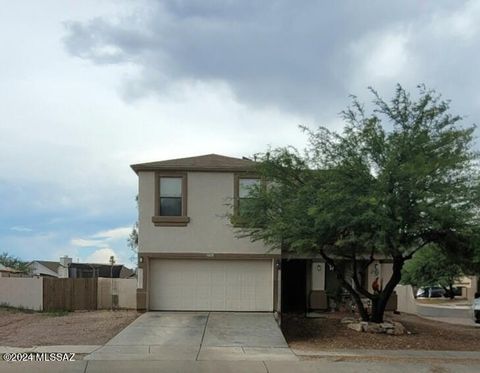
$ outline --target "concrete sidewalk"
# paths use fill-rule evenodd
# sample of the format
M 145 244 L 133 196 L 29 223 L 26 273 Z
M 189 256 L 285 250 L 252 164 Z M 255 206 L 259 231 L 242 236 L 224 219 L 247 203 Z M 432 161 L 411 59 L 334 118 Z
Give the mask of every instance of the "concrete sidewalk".
M 394 358 L 418 360 L 420 359 L 457 360 L 467 360 L 480 362 L 480 352 L 476 351 L 445 351 L 423 350 L 383 350 L 361 349 L 313 350 L 303 350 L 292 348 L 291 350 L 295 355 L 301 359 L 318 358 L 334 359 L 343 358 L 380 358 L 387 359 Z M 56 352 L 75 353 L 80 356 L 95 352 L 104 347 L 100 345 L 63 345 L 61 346 L 39 346 L 30 348 L 22 347 L 16 347 L 0 346 L 0 354 L 8 353 L 27 352 Z M 250 359 L 239 359 L 235 354 L 232 359 L 228 359 L 228 354 L 224 356 L 221 354 L 213 358 L 204 360 L 211 360 L 215 361 L 228 360 L 233 361 Z M 264 358 L 252 359 L 259 361 L 275 361 L 275 356 L 266 355 L 262 356 L 256 355 Z M 178 360 L 173 354 L 170 359 L 166 358 L 162 359 L 146 359 L 149 360 Z M 260 348 L 249 348 L 253 350 L 263 350 Z M 132 359 L 132 361 L 137 361 L 140 359 Z M 132 346 L 124 346 L 130 348 Z

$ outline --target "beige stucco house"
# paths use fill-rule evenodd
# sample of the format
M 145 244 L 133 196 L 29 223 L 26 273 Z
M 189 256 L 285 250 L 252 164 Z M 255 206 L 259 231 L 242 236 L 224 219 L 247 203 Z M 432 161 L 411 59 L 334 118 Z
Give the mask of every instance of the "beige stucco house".
M 38 276 L 52 277 L 59 278 L 69 278 L 68 267 L 71 262 L 72 264 L 72 259 L 65 255 L 66 256 L 61 257 L 59 261 L 51 261 L 35 260 L 29 263 L 28 266 L 30 270 L 31 275 Z
M 139 181 L 139 250 L 137 303 L 139 309 L 156 310 L 271 311 L 278 310 L 279 293 L 277 264 L 281 253 L 269 249 L 260 242 L 252 242 L 247 238 L 239 238 L 230 221 L 231 204 L 238 206 L 246 195 L 246 188 L 257 180 L 251 173 L 254 161 L 211 154 L 202 156 L 131 165 L 132 169 L 137 173 Z
M 317 310 L 328 308 L 327 295 L 336 293 L 340 287 L 333 271 L 319 258 L 309 256 L 301 257 L 282 256 L 279 251 L 272 251 L 261 242 L 251 242 L 249 238 L 239 237 L 237 228 L 232 225 L 229 215 L 238 211 L 248 198 L 248 187 L 260 181 L 253 171 L 254 161 L 211 154 L 202 156 L 131 165 L 139 180 L 139 208 L 138 277 L 137 304 L 139 309 L 154 310 L 251 311 L 264 311 L 268 312 Z M 375 262 L 365 281 L 371 282 L 374 277 L 389 279 L 390 264 Z

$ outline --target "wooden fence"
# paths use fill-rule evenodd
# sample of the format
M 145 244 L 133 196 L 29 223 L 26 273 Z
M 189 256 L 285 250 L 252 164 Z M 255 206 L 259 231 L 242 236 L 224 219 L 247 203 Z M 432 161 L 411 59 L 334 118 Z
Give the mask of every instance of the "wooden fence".
M 66 310 L 70 311 L 77 310 L 93 310 L 97 309 L 97 278 L 43 278 L 43 310 Z

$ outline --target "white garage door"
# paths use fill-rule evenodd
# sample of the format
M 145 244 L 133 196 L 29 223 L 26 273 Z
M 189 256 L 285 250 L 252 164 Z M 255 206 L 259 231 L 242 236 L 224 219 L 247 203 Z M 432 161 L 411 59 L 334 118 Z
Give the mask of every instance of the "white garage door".
M 150 302 L 149 309 L 154 310 L 193 310 L 216 311 L 273 311 L 273 277 L 272 260 L 221 260 L 156 259 L 150 261 Z

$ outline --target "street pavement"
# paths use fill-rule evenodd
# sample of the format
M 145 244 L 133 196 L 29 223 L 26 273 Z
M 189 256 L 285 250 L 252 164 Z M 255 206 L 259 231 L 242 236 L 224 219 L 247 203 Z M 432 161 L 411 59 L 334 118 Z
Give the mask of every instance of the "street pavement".
M 12 363 L 0 362 L 0 372 L 13 373 L 33 372 L 38 373 L 58 373 L 63 372 L 88 373 L 113 372 L 117 373 L 138 372 L 160 372 L 191 373 L 195 372 L 208 373 L 238 373 L 242 372 L 255 373 L 336 373 L 366 372 L 377 373 L 385 372 L 392 373 L 441 373 L 480 373 L 480 361 L 451 361 L 447 362 L 397 361 L 349 361 L 325 359 L 309 361 L 180 361 L 176 360 L 150 361 L 112 361 L 86 360 L 73 362 L 51 363 Z
M 179 373 L 202 372 L 221 373 L 225 372 L 234 373 L 240 372 L 265 373 L 338 373 L 363 372 L 414 373 L 421 372 L 440 373 L 480 373 L 480 352 L 465 351 L 377 350 L 292 351 L 298 361 L 271 359 L 271 355 L 266 355 L 256 360 L 239 359 L 239 355 L 217 354 L 223 360 L 175 360 L 176 355 L 172 353 L 172 359 L 152 360 L 133 359 L 129 360 L 80 360 L 85 356 L 99 350 L 103 346 L 45 346 L 35 348 L 14 348 L 0 347 L 0 353 L 25 352 L 29 351 L 44 352 L 77 352 L 77 361 L 69 362 L 10 362 L 0 361 L 0 372 L 13 373 L 28 372 L 43 373 L 72 372 L 76 373 L 113 372 L 117 373 L 136 372 L 175 372 Z
M 12 373 L 29 372 L 41 373 L 46 372 L 75 372 L 82 373 L 113 372 L 117 373 L 138 372 L 172 372 L 181 373 L 202 372 L 221 373 L 225 372 L 234 373 L 246 372 L 257 373 L 338 373 L 364 372 L 413 373 L 421 372 L 440 373 L 480 373 L 480 352 L 472 351 L 382 350 L 293 351 L 298 360 L 239 360 L 237 354 L 229 355 L 232 359 L 228 360 L 225 354 L 216 355 L 223 360 L 175 360 L 175 354 L 171 355 L 173 359 L 151 360 L 134 359 L 130 360 L 80 360 L 85 356 L 101 348 L 101 346 L 45 346 L 34 349 L 0 347 L 0 353 L 25 352 L 34 350 L 38 352 L 76 352 L 78 361 L 69 362 L 8 362 L 0 361 L 0 372 Z M 269 359 L 268 354 L 262 357 Z
M 456 317 L 432 317 L 422 316 L 422 318 L 435 321 L 443 322 L 451 324 L 466 326 L 470 326 L 480 328 L 480 324 L 475 322 L 472 318 Z

